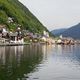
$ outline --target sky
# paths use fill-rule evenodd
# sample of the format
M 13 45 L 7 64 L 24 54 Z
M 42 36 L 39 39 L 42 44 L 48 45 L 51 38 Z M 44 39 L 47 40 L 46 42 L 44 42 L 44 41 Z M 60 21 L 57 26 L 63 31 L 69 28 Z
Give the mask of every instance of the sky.
M 42 24 L 50 30 L 50 31 L 55 29 L 64 28 L 68 28 L 79 23 L 80 21 L 80 0 L 18 0 L 21 2 L 36 16 Z

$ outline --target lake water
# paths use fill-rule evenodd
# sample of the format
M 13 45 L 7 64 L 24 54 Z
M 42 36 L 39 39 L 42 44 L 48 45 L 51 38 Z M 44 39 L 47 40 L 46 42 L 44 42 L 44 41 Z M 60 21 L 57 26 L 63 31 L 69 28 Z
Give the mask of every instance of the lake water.
M 42 45 L 36 44 L 38 45 L 34 45 L 18 46 L 12 46 L 0 47 L 0 80 L 80 80 L 80 45 L 62 45 L 64 46 L 58 45 Z

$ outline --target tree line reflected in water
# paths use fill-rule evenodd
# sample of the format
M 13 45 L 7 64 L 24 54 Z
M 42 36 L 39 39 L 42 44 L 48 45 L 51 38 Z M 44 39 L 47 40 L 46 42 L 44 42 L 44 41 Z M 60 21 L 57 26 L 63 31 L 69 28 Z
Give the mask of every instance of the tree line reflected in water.
M 24 78 L 28 78 L 27 74 L 35 70 L 37 69 L 35 69 L 38 64 L 40 64 L 40 62 L 41 62 L 43 57 L 42 46 L 36 45 L 31 46 L 33 45 L 27 45 L 29 46 L 12 46 L 0 47 L 0 80 L 23 80 L 21 79 L 25 77 L 24 76 L 26 73 L 26 77 Z

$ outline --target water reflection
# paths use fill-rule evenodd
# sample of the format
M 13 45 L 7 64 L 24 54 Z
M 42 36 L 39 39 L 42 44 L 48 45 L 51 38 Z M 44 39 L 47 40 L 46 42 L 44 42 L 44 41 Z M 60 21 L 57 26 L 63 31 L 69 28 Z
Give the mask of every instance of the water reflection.
M 33 79 L 42 80 L 80 80 L 80 75 L 79 77 L 80 71 L 80 46 L 78 45 L 61 45 L 63 46 L 59 45 L 55 45 L 51 46 L 43 46 L 43 49 L 42 50 L 44 55 L 42 63 L 40 67 L 40 68 L 37 69 L 39 70 L 29 74 L 32 76 L 29 76 L 29 80 L 35 80 Z
M 39 80 L 80 80 L 80 75 L 79 77 L 80 71 L 80 45 L 61 45 L 63 46 L 59 45 L 41 45 L 37 44 L 35 45 L 18 46 L 12 46 L 0 47 L 0 80 L 36 80 L 34 79 Z
M 64 57 L 69 59 L 69 61 L 70 59 L 72 63 L 73 62 L 77 61 L 77 63 L 80 63 L 80 46 L 76 45 L 74 46 L 72 45 L 68 46 L 64 45 L 66 46 L 62 46 L 62 56 L 64 56 Z
M 0 80 L 22 80 L 22 78 L 23 78 L 27 79 L 25 78 L 29 76 L 27 76 L 25 77 L 24 75 L 32 71 L 36 68 L 37 64 L 39 64 L 40 63 L 42 59 L 42 54 L 43 56 L 42 51 L 42 47 L 41 47 L 37 45 L 32 45 L 34 46 L 30 45 L 27 45 L 29 46 L 14 46 L 16 47 L 10 46 L 4 47 L 0 47 Z

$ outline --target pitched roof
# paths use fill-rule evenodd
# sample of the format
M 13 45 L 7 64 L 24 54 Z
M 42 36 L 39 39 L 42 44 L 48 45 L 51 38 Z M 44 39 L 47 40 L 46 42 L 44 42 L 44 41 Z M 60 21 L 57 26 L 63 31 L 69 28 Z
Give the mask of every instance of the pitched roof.
M 10 36 L 15 36 L 16 38 L 17 34 L 18 33 L 9 33 Z

